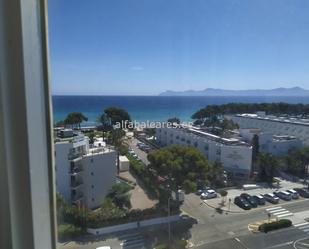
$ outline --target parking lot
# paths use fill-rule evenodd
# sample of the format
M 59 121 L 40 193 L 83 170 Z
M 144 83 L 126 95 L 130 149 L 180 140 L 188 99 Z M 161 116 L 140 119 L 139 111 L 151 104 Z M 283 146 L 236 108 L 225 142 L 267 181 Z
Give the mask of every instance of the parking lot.
M 205 200 L 202 200 L 199 196 L 195 194 L 191 194 L 186 196 L 188 202 L 190 202 L 192 206 L 198 206 L 205 205 L 209 208 L 217 209 L 221 209 L 223 211 L 233 212 L 237 213 L 246 212 L 250 212 L 249 210 L 245 210 L 234 204 L 234 198 L 241 195 L 241 194 L 246 193 L 252 196 L 257 195 L 263 195 L 269 193 L 297 188 L 302 188 L 307 187 L 300 183 L 296 183 L 287 181 L 280 179 L 280 184 L 276 187 L 271 188 L 266 185 L 260 185 L 256 188 L 247 190 L 235 188 L 227 190 L 227 195 L 224 202 L 222 197 L 217 192 L 217 197 Z M 292 199 L 289 201 L 284 200 L 280 198 L 278 204 L 273 204 L 268 201 L 265 202 L 265 205 L 258 205 L 257 208 L 253 208 L 250 210 L 263 209 L 267 209 L 278 206 L 283 205 L 287 203 L 295 202 L 303 200 L 304 198 L 300 196 L 298 199 Z

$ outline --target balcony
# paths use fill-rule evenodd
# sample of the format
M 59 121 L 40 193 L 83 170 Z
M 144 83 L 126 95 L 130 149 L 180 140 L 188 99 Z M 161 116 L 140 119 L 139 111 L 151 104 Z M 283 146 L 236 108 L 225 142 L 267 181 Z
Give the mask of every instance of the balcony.
M 74 167 L 73 169 L 72 167 L 70 174 L 74 176 L 82 172 L 83 172 L 83 171 L 82 167 Z
M 71 187 L 72 189 L 76 189 L 82 186 L 83 185 L 83 181 L 82 180 L 78 180 L 78 181 L 75 180 L 71 182 Z

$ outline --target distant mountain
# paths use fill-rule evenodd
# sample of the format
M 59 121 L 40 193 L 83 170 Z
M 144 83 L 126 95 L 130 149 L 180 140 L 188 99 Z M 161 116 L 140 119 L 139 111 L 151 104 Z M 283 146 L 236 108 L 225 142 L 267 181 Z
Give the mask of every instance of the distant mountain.
M 205 90 L 197 91 L 198 90 L 176 91 L 170 91 L 170 90 L 160 93 L 159 96 L 309 96 L 309 90 L 304 89 L 299 87 L 294 87 L 290 88 L 278 88 L 266 90 L 266 89 L 241 90 L 230 90 L 210 88 L 206 88 Z

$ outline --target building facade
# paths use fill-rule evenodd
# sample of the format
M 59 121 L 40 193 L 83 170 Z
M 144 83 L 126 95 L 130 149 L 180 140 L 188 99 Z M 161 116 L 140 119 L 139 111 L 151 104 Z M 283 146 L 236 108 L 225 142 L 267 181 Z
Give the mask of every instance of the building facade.
M 267 115 L 261 111 L 256 114 L 239 114 L 228 117 L 238 124 L 242 128 L 257 128 L 264 132 L 265 132 L 277 135 L 287 135 L 295 137 L 301 140 L 304 146 L 309 146 L 309 120 L 307 119 L 292 118 L 282 117 L 278 117 Z
M 247 179 L 251 173 L 252 159 L 252 147 L 245 143 L 235 139 L 222 138 L 203 131 L 195 127 L 179 127 L 175 128 L 160 128 L 156 129 L 156 141 L 162 146 L 173 144 L 187 145 L 196 147 L 211 161 L 218 161 L 222 163 L 226 171 L 235 179 Z
M 289 151 L 295 149 L 300 148 L 304 145 L 303 144 L 301 140 L 293 136 L 285 135 L 274 135 L 270 133 L 264 132 L 263 132 L 259 129 L 239 129 L 239 134 L 243 140 L 249 143 L 251 143 L 254 135 L 257 135 L 259 139 L 258 138 L 259 144 L 259 151 L 264 152 L 270 153 L 277 156 L 281 156 L 288 152 Z
M 116 183 L 117 165 L 117 155 L 115 151 L 106 147 L 98 147 L 90 148 L 89 143 L 89 138 L 82 135 L 69 139 L 56 141 L 55 145 L 56 187 L 57 191 L 68 203 L 81 205 L 93 209 L 99 207 L 111 186 Z

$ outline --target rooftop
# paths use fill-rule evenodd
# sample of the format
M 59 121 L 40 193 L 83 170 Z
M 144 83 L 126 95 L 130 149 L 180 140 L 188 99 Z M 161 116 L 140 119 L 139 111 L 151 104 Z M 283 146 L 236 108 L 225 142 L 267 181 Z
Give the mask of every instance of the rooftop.
M 309 126 L 309 119 L 299 118 L 300 117 L 283 116 L 265 115 L 252 114 L 248 113 L 245 113 L 241 114 L 237 114 L 234 116 L 241 117 L 242 117 L 254 119 L 265 120 L 277 122 L 293 124 L 305 126 Z
M 179 126 L 172 129 L 182 129 L 184 132 L 193 134 L 198 136 L 203 137 L 209 140 L 226 145 L 241 146 L 250 146 L 249 144 L 237 138 L 230 138 L 222 137 L 206 132 L 201 128 L 193 126 L 189 126 L 179 125 Z

